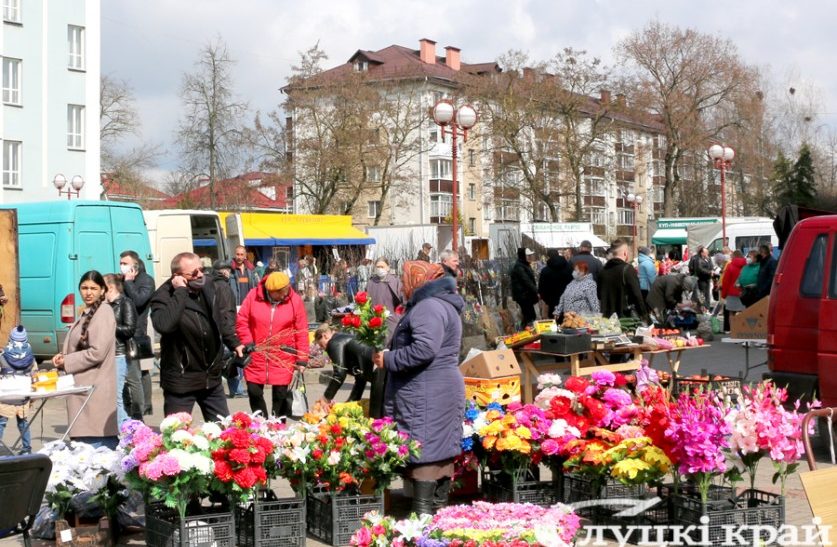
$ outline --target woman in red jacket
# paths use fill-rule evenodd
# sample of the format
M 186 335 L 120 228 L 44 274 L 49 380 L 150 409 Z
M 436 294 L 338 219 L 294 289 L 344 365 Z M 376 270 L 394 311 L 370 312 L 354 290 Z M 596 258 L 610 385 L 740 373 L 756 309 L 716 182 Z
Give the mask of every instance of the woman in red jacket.
M 289 278 L 284 272 L 273 272 L 262 280 L 245 298 L 236 320 L 236 332 L 242 344 L 255 344 L 257 348 L 244 370 L 251 411 L 259 410 L 267 417 L 267 407 L 264 397 L 264 385 L 272 385 L 272 411 L 275 416 L 290 416 L 290 407 L 287 396 L 294 370 L 304 370 L 308 357 L 308 327 L 305 309 L 302 299 L 291 287 Z
M 740 301 L 741 289 L 736 284 L 742 269 L 746 264 L 746 259 L 741 251 L 737 250 L 732 253 L 732 259 L 726 266 L 722 274 L 721 289 L 721 297 L 725 300 L 724 311 L 724 331 L 729 333 L 730 327 L 730 312 L 737 312 L 743 310 L 744 308 Z

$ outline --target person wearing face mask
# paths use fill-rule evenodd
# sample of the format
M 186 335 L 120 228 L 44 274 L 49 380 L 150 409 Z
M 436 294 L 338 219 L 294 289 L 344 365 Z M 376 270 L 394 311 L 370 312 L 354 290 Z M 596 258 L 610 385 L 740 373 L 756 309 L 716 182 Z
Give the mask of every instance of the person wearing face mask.
M 90 395 L 84 394 L 69 395 L 67 399 L 68 425 L 74 417 L 79 416 L 69 433 L 70 439 L 89 444 L 97 448 L 103 446 L 114 450 L 118 443 L 118 432 L 116 406 L 116 381 L 117 377 L 115 357 L 116 337 L 116 322 L 112 308 L 105 299 L 107 288 L 105 281 L 99 271 L 91 270 L 82 275 L 79 284 L 79 291 L 84 307 L 78 318 L 70 327 L 64 340 L 62 352 L 52 358 L 53 365 L 58 369 L 74 375 L 75 384 L 80 386 L 91 385 L 96 387 Z
M 756 250 L 750 250 L 746 258 L 746 263 L 742 268 L 735 285 L 740 288 L 741 293 L 740 298 L 743 305 L 747 308 L 758 300 L 757 291 L 757 285 L 761 263 L 757 260 L 758 254 Z
M 133 339 L 138 349 L 136 358 L 129 358 L 126 379 L 127 390 L 126 409 L 130 418 L 141 420 L 144 415 L 151 415 L 153 411 L 151 372 L 153 368 L 153 358 L 152 341 L 148 333 L 149 302 L 155 290 L 155 281 L 147 272 L 143 261 L 135 251 L 127 250 L 120 254 L 119 267 L 124 279 L 124 295 L 133 302 L 138 314 L 136 328 Z
M 119 274 L 106 274 L 104 278 L 107 288 L 105 297 L 113 310 L 116 323 L 116 344 L 115 349 L 117 373 L 116 399 L 117 421 L 119 425 L 129 418 L 124 401 L 123 392 L 125 388 L 128 365 L 127 359 L 129 351 L 129 347 L 136 328 L 137 314 L 133 301 L 124 296 L 123 287 L 123 276 Z
M 243 345 L 255 344 L 256 349 L 244 371 L 251 411 L 260 411 L 264 416 L 268 416 L 267 406 L 264 397 L 264 386 L 272 386 L 272 412 L 274 416 L 289 416 L 291 411 L 288 396 L 288 388 L 295 370 L 303 371 L 307 364 L 309 347 L 308 340 L 308 323 L 302 298 L 291 288 L 289 276 L 283 272 L 273 272 L 261 281 L 258 287 L 249 294 L 242 305 L 236 320 L 236 332 Z
M 586 262 L 580 261 L 575 264 L 573 268 L 572 275 L 573 280 L 569 283 L 561 296 L 554 313 L 556 317 L 560 317 L 567 312 L 574 312 L 578 314 L 582 314 L 599 313 L 600 309 L 599 299 L 597 293 L 597 285 L 589 271 L 589 267 Z
M 214 282 L 208 282 L 201 268 L 200 258 L 190 251 L 175 255 L 170 265 L 172 277 L 160 286 L 151 299 L 151 318 L 153 326 L 160 335 L 160 366 L 161 386 L 163 390 L 165 415 L 180 412 L 191 413 L 196 402 L 200 407 L 205 421 L 214 421 L 220 416 L 228 415 L 229 411 L 222 383 L 224 345 L 242 358 L 244 346 L 237 340 L 231 323 L 225 319 L 223 305 L 218 302 Z
M 397 308 L 404 302 L 402 284 L 401 280 L 395 275 L 391 274 L 389 260 L 384 257 L 379 257 L 375 262 L 375 268 L 367 286 L 367 291 L 372 305 L 382 305 L 391 313 L 387 320 L 387 343 L 398 321 L 398 317 L 396 313 Z

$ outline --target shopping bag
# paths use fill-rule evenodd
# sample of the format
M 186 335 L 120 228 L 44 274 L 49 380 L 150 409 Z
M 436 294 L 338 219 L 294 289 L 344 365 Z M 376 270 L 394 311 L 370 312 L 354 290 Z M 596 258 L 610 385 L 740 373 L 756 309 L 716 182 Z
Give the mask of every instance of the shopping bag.
M 288 389 L 288 398 L 290 399 L 291 417 L 296 418 L 301 418 L 304 414 L 308 412 L 308 403 L 307 399 L 303 372 L 299 371 L 295 371 L 290 385 Z

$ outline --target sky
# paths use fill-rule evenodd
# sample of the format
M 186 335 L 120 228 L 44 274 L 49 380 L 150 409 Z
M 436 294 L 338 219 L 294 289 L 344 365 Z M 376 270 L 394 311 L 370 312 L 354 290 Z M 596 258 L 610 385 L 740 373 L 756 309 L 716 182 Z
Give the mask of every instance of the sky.
M 175 133 L 180 115 L 180 88 L 184 72 L 192 71 L 201 47 L 220 35 L 237 65 L 233 68 L 235 95 L 248 102 L 252 113 L 276 109 L 284 99 L 279 91 L 302 52 L 316 43 L 329 55 L 326 68 L 343 63 L 358 49 L 375 50 L 394 44 L 417 48 L 419 38 L 435 39 L 440 56 L 447 44 L 461 48 L 463 62 L 490 62 L 511 49 L 526 51 L 534 59 L 547 59 L 565 47 L 581 48 L 613 65 L 613 48 L 621 39 L 653 20 L 731 39 L 739 49 L 742 59 L 768 75 L 777 94 L 791 86 L 815 94 L 820 105 L 815 123 L 837 128 L 837 71 L 832 68 L 837 45 L 837 4 L 828 0 L 789 2 L 769 0 L 703 1 L 669 0 L 462 0 L 451 2 L 352 0 L 237 0 L 102 0 L 102 73 L 128 81 L 134 92 L 144 140 L 162 146 L 157 168 L 147 174 L 159 184 L 178 164 Z

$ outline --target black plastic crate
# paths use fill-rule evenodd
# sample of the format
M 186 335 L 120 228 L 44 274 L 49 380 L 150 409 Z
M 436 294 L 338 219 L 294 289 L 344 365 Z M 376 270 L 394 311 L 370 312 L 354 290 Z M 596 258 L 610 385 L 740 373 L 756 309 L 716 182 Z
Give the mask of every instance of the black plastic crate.
M 146 544 L 153 547 L 201 547 L 205 546 L 220 547 L 232 547 L 236 545 L 236 539 L 234 517 L 229 509 L 223 510 L 217 507 L 190 508 L 189 513 L 182 522 L 176 509 L 170 508 L 159 502 L 146 504 L 146 521 L 145 536 Z
M 708 529 L 705 537 L 709 539 L 707 545 L 723 545 L 727 536 L 726 527 L 737 528 L 743 526 L 767 526 L 777 529 L 785 523 L 785 501 L 783 496 L 753 489 L 748 489 L 732 500 L 703 504 L 700 499 L 678 495 L 673 497 L 674 509 L 674 523 L 684 526 L 704 526 Z M 746 530 L 741 534 L 749 544 L 758 544 L 758 540 L 754 539 L 752 530 Z M 702 531 L 699 527 L 692 537 L 693 542 L 704 541 Z M 704 514 L 710 520 L 704 525 L 699 521 Z
M 597 500 L 620 499 L 646 499 L 649 495 L 649 489 L 644 485 L 626 485 L 608 477 L 603 483 L 580 474 L 568 473 L 563 476 L 563 502 L 567 504 Z M 575 509 L 578 515 L 589 520 L 595 524 L 608 524 L 614 522 L 613 515 L 627 508 L 624 504 L 603 504 Z
M 249 547 L 304 547 L 306 543 L 306 503 L 304 497 L 278 498 L 272 490 L 260 490 L 257 494 L 255 499 L 245 506 L 237 506 L 235 510 L 236 528 L 238 535 L 238 545 Z
M 502 471 L 484 469 L 482 473 L 482 494 L 488 500 L 494 502 L 529 503 L 546 507 L 562 501 L 562 482 L 560 478 L 547 481 L 540 480 L 536 469 L 523 471 L 513 475 Z
M 310 534 L 324 542 L 336 546 L 349 545 L 352 534 L 361 527 L 361 520 L 366 513 L 374 510 L 383 515 L 384 511 L 383 497 L 374 495 L 360 495 L 344 493 L 316 492 L 307 494 L 306 501 L 307 509 L 306 513 L 307 529 Z
M 723 378 L 718 380 L 710 379 L 696 379 L 679 376 L 674 376 L 671 386 L 671 390 L 672 396 L 676 398 L 682 393 L 690 394 L 697 390 L 703 392 L 717 392 L 734 396 L 741 390 L 743 380 L 741 378 L 724 376 Z M 709 375 L 712 378 L 716 375 Z

